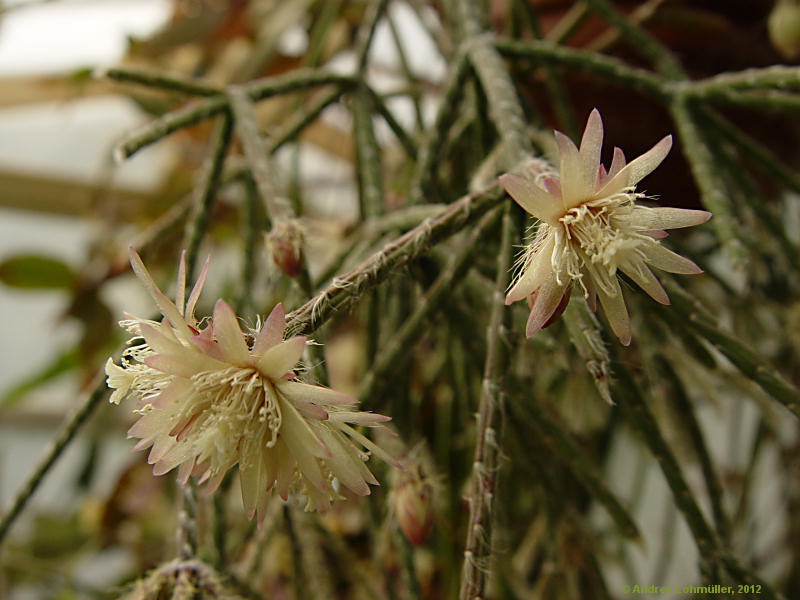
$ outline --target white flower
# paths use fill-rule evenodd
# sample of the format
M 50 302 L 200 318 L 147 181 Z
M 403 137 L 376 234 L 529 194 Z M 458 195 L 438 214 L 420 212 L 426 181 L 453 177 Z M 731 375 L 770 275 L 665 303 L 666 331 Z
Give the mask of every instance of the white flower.
M 525 334 L 529 337 L 556 319 L 567 305 L 572 282 L 578 281 L 589 306 L 595 311 L 597 296 L 613 331 L 625 346 L 632 340 L 629 317 L 616 273 L 619 269 L 659 303 L 670 304 L 667 295 L 649 267 L 655 267 L 671 273 L 694 274 L 702 272 L 695 263 L 663 247 L 657 240 L 667 236 L 664 230 L 702 224 L 712 215 L 705 211 L 673 208 L 650 208 L 635 203 L 645 195 L 635 191 L 635 185 L 658 166 L 669 152 L 672 142 L 671 136 L 665 137 L 646 153 L 627 164 L 623 152 L 615 147 L 609 171 L 600 163 L 603 129 L 600 113 L 595 108 L 589 117 L 579 148 L 561 132 L 555 132 L 560 158 L 559 174 L 545 174 L 535 181 L 513 174 L 500 175 L 500 182 L 512 198 L 526 211 L 541 221 L 535 236 L 522 259 L 520 274 L 506 295 L 506 305 L 527 298 L 531 307 Z
M 307 510 L 326 511 L 331 501 L 341 497 L 336 491 L 340 483 L 359 495 L 369 495 L 369 485 L 378 483 L 364 463 L 369 455 L 356 447 L 356 443 L 394 466 L 399 463 L 349 424 L 378 425 L 390 418 L 351 409 L 357 399 L 333 390 L 296 381 L 293 370 L 304 350 L 307 340 L 302 335 L 283 340 L 286 324 L 284 309 L 279 303 L 258 329 L 244 335 L 232 308 L 222 300 L 216 302 L 212 318 L 198 323 L 193 312 L 207 274 L 208 260 L 187 301 L 185 297 L 185 260 L 181 256 L 175 304 L 159 290 L 137 254 L 131 249 L 131 265 L 165 317 L 161 323 L 132 317 L 120 324 L 135 336 L 123 354 L 120 368 L 109 359 L 106 370 L 114 404 L 129 395 L 137 398 L 140 417 L 127 434 L 140 440 L 134 449 L 151 448 L 148 460 L 157 476 L 178 467 L 178 480 L 184 484 L 193 475 L 213 493 L 228 470 L 238 464 L 244 505 L 249 518 L 257 513 L 259 522 L 263 519 L 270 490 L 274 487 L 285 501 L 292 490 L 308 498 Z

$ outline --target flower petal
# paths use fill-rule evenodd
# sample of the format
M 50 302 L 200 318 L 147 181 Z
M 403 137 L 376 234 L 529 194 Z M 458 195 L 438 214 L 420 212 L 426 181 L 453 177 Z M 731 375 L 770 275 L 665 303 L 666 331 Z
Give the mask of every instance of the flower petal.
M 220 299 L 215 304 L 213 315 L 214 336 L 226 361 L 238 366 L 246 366 L 249 362 L 249 351 L 242 332 L 239 326 L 237 318 L 232 308 L 224 301 Z
M 329 421 L 334 422 L 343 422 L 356 423 L 362 425 L 373 425 L 379 423 L 383 423 L 391 421 L 391 417 L 375 413 L 358 411 L 336 411 L 329 413 Z
M 276 389 L 282 393 L 291 400 L 296 401 L 312 402 L 324 406 L 347 406 L 357 403 L 357 398 L 328 388 L 299 382 L 291 381 L 281 381 L 276 384 Z
M 644 154 L 636 158 L 619 171 L 609 182 L 598 191 L 596 197 L 611 196 L 620 192 L 627 187 L 633 186 L 650 173 L 661 163 L 670 151 L 672 144 L 672 136 L 668 135 L 660 141 Z
M 521 274 L 509 290 L 506 296 L 505 301 L 506 305 L 526 298 L 542 284 L 547 277 L 552 272 L 551 259 L 555 245 L 555 235 L 549 235 L 541 248 L 535 252 L 533 256 L 524 267 Z
M 657 243 L 647 245 L 641 249 L 650 264 L 655 267 L 668 272 L 680 274 L 699 274 L 703 272 L 694 262 L 667 249 Z
M 192 334 L 182 315 L 177 308 L 160 290 L 133 247 L 129 246 L 130 263 L 135 274 L 145 286 L 164 316 L 168 319 L 174 328 L 188 339 Z
M 327 458 L 331 456 L 331 452 L 317 436 L 311 433 L 310 428 L 303 418 L 289 402 L 283 402 L 282 407 L 283 420 L 282 427 L 282 438 L 302 474 L 316 487 L 322 491 L 327 491 L 327 482 L 323 475 L 316 458 L 321 457 Z
M 191 292 L 186 304 L 186 308 L 184 314 L 187 320 L 192 323 L 195 323 L 194 314 L 194 309 L 204 286 L 209 269 L 210 263 L 210 255 L 206 259 L 206 260 L 199 276 Z
M 704 223 L 710 219 L 712 213 L 702 210 L 684 209 L 668 207 L 659 207 L 653 208 L 638 206 L 634 209 L 631 219 L 633 226 L 648 230 L 661 230 L 688 227 Z
M 498 178 L 501 184 L 508 194 L 528 213 L 543 221 L 555 224 L 563 210 L 559 201 L 547 192 L 528 179 L 519 176 L 512 173 L 505 173 Z
M 314 427 L 300 414 L 298 410 L 292 402 L 285 399 L 280 399 L 280 406 L 282 418 L 281 425 L 281 437 L 288 443 L 290 437 L 294 443 L 300 444 L 310 452 L 314 456 L 320 458 L 326 458 L 330 456 L 330 451 L 325 445 L 317 432 L 318 428 Z M 291 445 L 290 450 L 295 447 Z
M 400 469 L 404 470 L 403 466 L 400 462 L 370 440 L 365 436 L 348 425 L 342 423 L 339 426 L 342 431 L 366 448 L 376 456 L 388 464 Z
M 623 345 L 628 346 L 631 340 L 631 329 L 629 317 L 622 291 L 616 278 L 614 278 L 612 284 L 615 289 L 615 294 L 607 294 L 599 285 L 596 290 L 601 305 L 613 332 L 620 340 Z
M 186 267 L 186 261 L 185 259 L 186 251 L 182 250 L 179 262 L 176 285 L 176 295 L 175 304 L 181 314 L 185 316 L 184 312 L 185 304 Z
M 582 138 L 579 152 L 583 167 L 583 174 L 584 180 L 590 181 L 593 189 L 595 181 L 598 176 L 598 168 L 600 161 L 603 138 L 603 126 L 601 117 L 598 110 L 595 107 L 591 112 L 586 125 Z
M 155 327 L 147 323 L 143 322 L 138 325 L 140 333 L 149 347 L 157 353 L 170 354 L 177 354 L 182 352 L 185 348 L 173 338 L 165 336 L 162 328 L 166 331 L 170 327 L 163 325 Z
M 331 456 L 326 460 L 326 464 L 330 470 L 347 488 L 360 495 L 369 495 L 370 491 L 364 476 L 366 471 L 368 480 L 375 481 L 372 475 L 358 456 L 351 442 L 339 433 L 326 429 L 322 432 L 323 440 L 331 451 Z
M 556 280 L 555 275 L 551 272 L 547 278 L 537 290 L 534 297 L 533 304 L 526 326 L 526 337 L 530 337 L 540 330 L 554 312 L 560 303 L 565 291 L 566 285 L 559 285 Z
M 177 354 L 157 354 L 146 357 L 143 361 L 147 366 L 162 372 L 188 378 L 199 372 L 225 369 L 230 366 L 196 351 L 192 352 L 187 351 Z
M 626 159 L 623 151 L 618 147 L 614 147 L 612 162 L 607 175 L 606 181 L 609 181 L 621 171 L 625 167 L 626 163 Z
M 274 381 L 281 379 L 285 374 L 297 364 L 304 350 L 306 343 L 306 336 L 295 336 L 276 345 L 270 348 L 261 356 L 256 361 L 255 367 L 263 374 Z
M 619 265 L 619 268 L 627 275 L 652 298 L 658 302 L 665 305 L 669 305 L 670 301 L 667 294 L 658 280 L 649 268 L 642 262 L 635 264 L 628 262 Z
M 590 177 L 584 172 L 582 159 L 576 146 L 568 137 L 559 131 L 554 132 L 560 155 L 560 177 L 562 192 L 563 209 L 568 210 L 580 204 L 590 198 L 594 189 L 594 180 L 596 176 L 595 170 Z
M 255 357 L 263 354 L 267 349 L 280 343 L 283 339 L 286 323 L 285 312 L 282 303 L 278 303 L 272 310 L 262 326 L 254 342 L 252 353 Z

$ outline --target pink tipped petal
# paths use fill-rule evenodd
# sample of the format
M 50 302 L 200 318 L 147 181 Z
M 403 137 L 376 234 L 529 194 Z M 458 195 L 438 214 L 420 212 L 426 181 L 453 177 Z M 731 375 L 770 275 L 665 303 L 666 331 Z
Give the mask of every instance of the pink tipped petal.
M 560 181 L 556 178 L 552 177 L 545 177 L 542 181 L 546 191 L 552 196 L 556 198 L 561 198 L 562 193 Z
M 308 437 L 300 434 L 298 429 L 304 421 L 294 408 L 283 413 L 284 421 L 283 425 L 287 430 L 283 439 L 302 474 L 318 489 L 324 492 L 328 490 L 326 480 L 322 473 L 316 458 L 327 458 L 332 455 L 330 451 L 317 436 Z M 323 446 L 325 451 L 321 453 Z M 283 406 L 287 406 L 286 402 Z
M 595 188 L 601 188 L 608 179 L 608 174 L 604 165 L 600 164 L 598 168 L 597 178 Z
M 282 400 L 280 403 L 282 418 L 281 430 L 282 439 L 288 443 L 291 438 L 293 442 L 301 445 L 318 458 L 326 458 L 330 456 L 330 451 L 324 443 L 317 431 L 318 427 L 313 427 L 300 413 L 292 401 Z
M 559 202 L 546 191 L 540 188 L 532 181 L 511 173 L 507 173 L 499 176 L 499 181 L 509 195 L 527 212 L 539 219 L 551 223 L 555 223 L 562 209 Z
M 332 456 L 327 461 L 330 470 L 344 485 L 359 495 L 369 495 L 369 488 L 365 480 L 377 483 L 372 475 L 361 460 L 348 444 L 340 442 L 341 435 L 325 430 L 324 435 L 324 441 L 331 450 Z
M 275 387 L 290 400 L 297 401 L 313 402 L 324 406 L 337 406 L 335 407 L 349 406 L 356 403 L 358 400 L 354 397 L 331 389 L 299 382 L 288 381 L 290 382 L 279 382 Z
M 615 293 L 612 295 L 607 294 L 600 288 L 597 289 L 597 293 L 604 312 L 613 332 L 620 340 L 623 345 L 628 346 L 631 340 L 631 329 L 629 316 L 618 280 L 612 279 Z
M 218 344 L 207 337 L 198 335 L 191 338 L 191 343 L 202 352 L 208 356 L 218 360 L 224 360 L 219 344 Z
M 202 492 L 204 495 L 209 496 L 215 492 L 219 487 L 223 480 L 225 475 L 225 471 L 219 473 L 211 478 L 203 489 Z
M 548 327 L 557 321 L 566 309 L 570 299 L 571 295 L 571 286 L 568 286 L 565 291 L 559 303 L 554 311 L 548 319 L 542 326 L 542 330 Z
M 594 187 L 594 180 L 597 173 L 593 170 L 590 176 L 584 172 L 582 160 L 578 150 L 574 143 L 565 135 L 558 131 L 554 132 L 560 155 L 560 177 L 562 192 L 563 209 L 567 210 L 580 204 L 591 197 Z
M 282 342 L 286 325 L 285 312 L 282 303 L 277 303 L 263 324 L 255 341 L 252 352 L 254 356 L 261 356 L 266 350 Z
M 255 366 L 262 374 L 275 381 L 281 380 L 284 374 L 295 366 L 301 357 L 306 345 L 306 336 L 296 336 L 271 347 L 262 355 L 257 360 Z
M 343 424 L 339 426 L 345 433 L 358 442 L 383 461 L 399 469 L 404 470 L 403 466 L 398 460 L 394 458 L 385 451 L 375 444 L 365 436 L 346 424 Z
M 694 226 L 704 223 L 710 219 L 712 213 L 702 210 L 684 209 L 668 207 L 649 208 L 647 207 L 636 207 L 633 214 L 632 219 L 634 226 L 644 228 L 648 230 L 660 230 L 673 229 Z
M 650 237 L 654 239 L 663 239 L 668 237 L 668 233 L 663 230 L 648 230 L 639 232 L 643 235 Z
M 260 483 L 262 478 L 263 470 L 263 462 L 259 456 L 255 465 L 247 467 L 240 466 L 239 471 L 241 492 L 242 496 L 243 506 L 248 519 L 251 520 L 256 512 L 258 497 L 261 487 Z
M 642 262 L 637 264 L 624 264 L 620 265 L 620 269 L 627 275 L 652 298 L 658 302 L 665 305 L 669 305 L 670 301 L 667 294 L 658 280 L 649 268 Z
M 133 247 L 130 245 L 129 250 L 130 262 L 133 270 L 136 275 L 148 290 L 151 296 L 162 313 L 170 322 L 174 328 L 188 338 L 192 333 L 185 321 L 183 316 L 176 307 L 159 289 Z
M 214 306 L 213 321 L 215 338 L 226 361 L 238 366 L 246 366 L 249 361 L 249 351 L 234 311 L 224 300 L 218 300 Z
M 626 163 L 626 159 L 623 151 L 619 147 L 614 147 L 613 153 L 612 162 L 607 175 L 606 181 L 608 181 L 616 175 L 625 167 Z
M 147 323 L 143 322 L 139 324 L 139 332 L 145 340 L 148 346 L 157 353 L 178 353 L 184 348 L 173 338 L 168 337 L 162 332 L 170 330 L 168 327 L 160 326 L 157 328 Z
M 181 314 L 184 315 L 185 301 L 186 269 L 186 261 L 185 259 L 186 251 L 182 250 L 179 263 L 176 285 L 176 299 L 175 304 Z
M 188 378 L 197 373 L 202 371 L 223 370 L 229 367 L 229 365 L 198 352 L 192 352 L 190 353 L 185 351 L 177 354 L 157 354 L 146 357 L 143 361 L 146 365 L 157 370 L 170 374 Z
M 656 243 L 648 245 L 642 249 L 649 263 L 655 267 L 668 272 L 680 274 L 699 274 L 703 272 L 694 262 L 671 251 Z
M 628 187 L 636 184 L 654 170 L 664 159 L 670 151 L 672 144 L 672 136 L 666 136 L 647 152 L 633 160 L 628 164 L 607 183 L 598 193 L 599 196 L 609 196 L 619 192 Z
M 603 126 L 601 117 L 599 112 L 595 107 L 590 114 L 582 138 L 579 153 L 581 158 L 583 169 L 583 176 L 585 180 L 590 181 L 593 189 L 598 173 L 598 165 L 600 165 L 600 161 L 603 138 Z
M 391 417 L 374 413 L 355 411 L 338 411 L 330 413 L 329 418 L 330 422 L 341 422 L 356 423 L 362 425 L 373 425 L 379 423 L 383 423 L 391 421 Z
M 542 284 L 551 272 L 552 274 L 551 259 L 555 245 L 555 236 L 550 235 L 542 247 L 536 252 L 523 269 L 522 273 L 508 291 L 505 301 L 507 305 L 522 299 L 526 298 Z
M 564 294 L 565 286 L 557 283 L 553 274 L 551 273 L 542 285 L 538 289 L 534 298 L 533 305 L 526 326 L 526 337 L 531 337 L 542 328 L 557 308 Z
M 194 323 L 194 310 L 205 283 L 210 265 L 210 255 L 206 260 L 187 301 L 185 313 L 186 319 L 193 323 Z

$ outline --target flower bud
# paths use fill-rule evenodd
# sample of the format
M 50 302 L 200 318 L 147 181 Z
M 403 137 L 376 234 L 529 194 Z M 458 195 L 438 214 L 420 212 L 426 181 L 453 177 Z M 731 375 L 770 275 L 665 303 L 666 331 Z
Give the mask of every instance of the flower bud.
M 770 40 L 772 44 L 784 58 L 793 59 L 800 55 L 800 0 L 777 0 L 768 18 L 767 26 Z
M 280 271 L 290 277 L 295 277 L 300 273 L 303 264 L 302 233 L 299 223 L 295 220 L 279 220 L 274 222 L 272 230 L 266 236 L 266 243 L 273 260 Z
M 405 472 L 397 472 L 394 486 L 391 497 L 391 502 L 395 517 L 404 535 L 413 545 L 418 546 L 424 543 L 428 536 L 433 522 L 433 487 L 429 478 L 425 474 L 418 461 L 406 466 Z

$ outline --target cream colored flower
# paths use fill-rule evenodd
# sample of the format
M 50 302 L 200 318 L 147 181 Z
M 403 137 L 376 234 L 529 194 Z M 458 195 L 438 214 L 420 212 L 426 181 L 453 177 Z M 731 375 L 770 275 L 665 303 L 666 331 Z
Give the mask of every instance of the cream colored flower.
M 369 456 L 359 446 L 397 467 L 397 462 L 350 424 L 376 426 L 390 418 L 352 409 L 355 398 L 335 391 L 297 381 L 293 371 L 304 350 L 307 338 L 298 336 L 283 340 L 286 324 L 283 305 L 277 304 L 263 324 L 245 335 L 232 308 L 218 299 L 211 319 L 198 322 L 193 313 L 207 274 L 208 261 L 189 296 L 185 299 L 185 260 L 181 256 L 175 304 L 159 290 L 137 254 L 131 249 L 131 264 L 136 275 L 144 283 L 165 318 L 160 322 L 130 317 L 120 324 L 135 336 L 123 354 L 120 368 L 110 358 L 106 366 L 108 386 L 114 389 L 110 402 L 117 403 L 128 395 L 137 398 L 140 417 L 127 434 L 140 440 L 134 449 L 151 448 L 148 460 L 157 476 L 178 467 L 178 479 L 184 485 L 192 475 L 212 493 L 228 470 L 238 464 L 244 506 L 249 518 L 257 513 L 259 522 L 264 518 L 269 492 L 274 486 L 285 501 L 292 491 L 307 497 L 307 510 L 327 511 L 340 483 L 361 496 L 370 493 L 368 484 L 379 484 L 364 463 Z
M 610 169 L 606 171 L 600 160 L 604 126 L 596 108 L 590 115 L 579 148 L 563 133 L 555 132 L 560 158 L 559 172 L 540 175 L 536 181 L 513 174 L 500 175 L 500 182 L 509 194 L 521 207 L 541 221 L 535 235 L 522 260 L 520 273 L 506 296 L 506 304 L 528 298 L 531 309 L 526 329 L 528 338 L 557 318 L 566 306 L 572 283 L 578 282 L 591 309 L 595 310 L 597 296 L 613 331 L 624 345 L 630 344 L 631 332 L 629 317 L 617 276 L 619 269 L 659 303 L 670 304 L 667 295 L 649 267 L 655 267 L 671 273 L 696 274 L 702 271 L 695 263 L 664 248 L 657 240 L 667 235 L 664 230 L 702 224 L 712 216 L 706 211 L 671 208 L 650 208 L 635 203 L 645 195 L 635 191 L 635 185 L 658 166 L 669 152 L 672 142 L 671 136 L 665 137 L 646 153 L 627 164 L 623 152 L 615 147 Z

